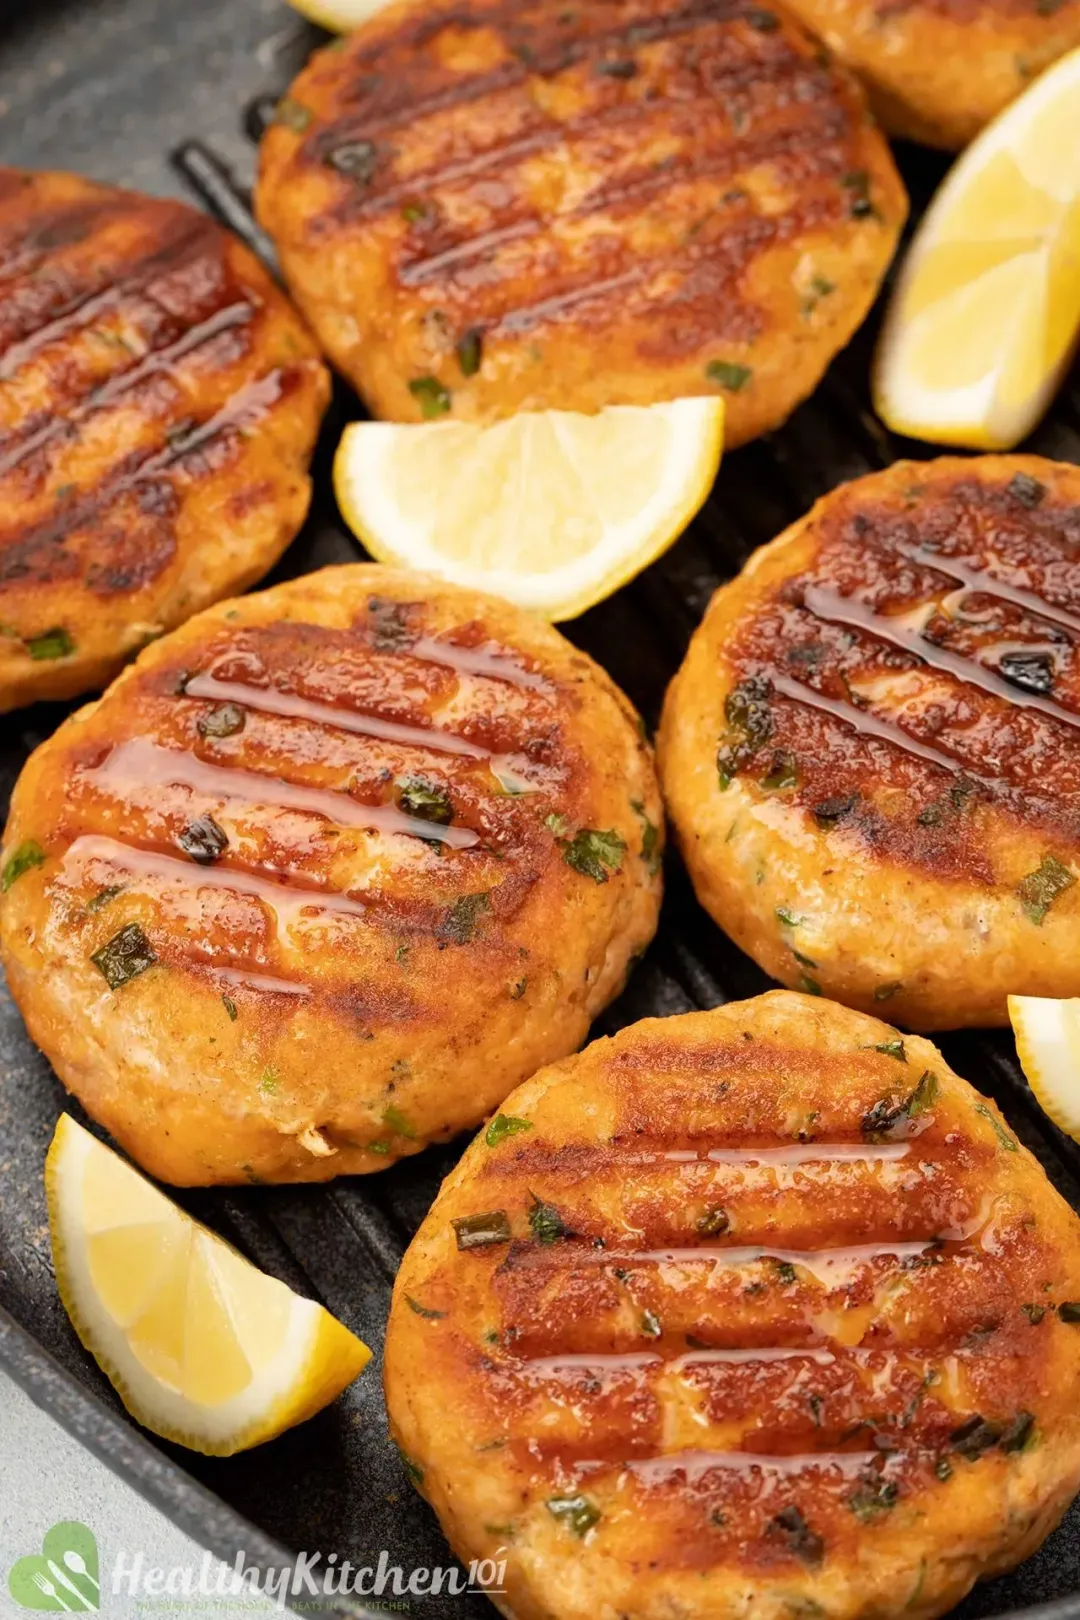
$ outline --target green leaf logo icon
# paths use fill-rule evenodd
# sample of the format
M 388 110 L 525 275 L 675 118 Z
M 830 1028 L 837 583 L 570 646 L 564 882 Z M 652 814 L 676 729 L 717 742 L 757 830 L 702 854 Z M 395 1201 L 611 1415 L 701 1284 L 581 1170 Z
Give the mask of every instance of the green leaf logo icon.
M 25 1609 L 69 1613 L 98 1612 L 100 1596 L 98 1551 L 94 1534 L 84 1525 L 74 1521 L 63 1521 L 52 1527 L 43 1538 L 42 1551 L 19 1559 L 11 1569 L 8 1581 L 9 1591 L 15 1602 Z

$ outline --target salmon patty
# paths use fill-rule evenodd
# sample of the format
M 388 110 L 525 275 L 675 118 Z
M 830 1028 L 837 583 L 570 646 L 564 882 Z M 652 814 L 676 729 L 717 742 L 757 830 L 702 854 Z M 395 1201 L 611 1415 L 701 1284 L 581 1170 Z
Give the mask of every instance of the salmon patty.
M 384 1356 L 392 1433 L 460 1559 L 506 1559 L 503 1611 L 519 1620 L 731 1620 L 943 1614 L 981 1577 L 1001 1573 L 1032 1552 L 1055 1525 L 1080 1483 L 1080 1222 L 991 1104 L 951 1071 L 932 1044 L 826 1001 L 780 991 L 710 1012 L 642 1022 L 539 1074 L 517 1090 L 452 1173 L 406 1254 L 395 1287 Z
M 1080 996 L 1080 496 L 1080 468 L 1024 455 L 898 464 L 833 491 L 717 592 L 666 698 L 659 748 L 666 801 L 699 898 L 720 926 L 774 978 L 869 1010 L 884 1005 L 894 1020 L 920 1030 L 1007 1023 L 1006 995 Z
M 577 1048 L 655 931 L 660 893 L 661 810 L 652 759 L 630 704 L 599 668 L 548 626 L 512 606 L 423 577 L 363 564 L 330 569 L 206 612 L 141 655 L 98 702 L 82 709 L 31 757 L 16 787 L 1 860 L 0 956 L 31 1035 L 84 1106 L 153 1175 L 178 1184 L 313 1180 L 377 1169 L 474 1124 L 538 1066 Z
M 889 132 L 949 150 L 961 149 L 1053 61 L 1080 44 L 1080 0 L 906 0 L 900 5 L 880 5 L 877 0 L 789 0 L 792 11 L 864 80 L 874 108 Z
M 464 0 L 392 6 L 316 57 L 295 82 L 263 142 L 257 212 L 277 243 L 285 276 L 329 354 L 379 417 L 406 422 L 446 414 L 483 421 L 544 407 L 586 411 L 720 391 L 727 399 L 727 442 L 732 446 L 775 426 L 807 395 L 866 314 L 896 245 L 907 207 L 903 186 L 853 77 L 824 63 L 816 43 L 779 9 L 745 0 L 710 0 L 689 9 L 673 0 Z
M 71 175 L 0 168 L 0 711 L 103 686 L 140 646 L 215 601 L 253 584 L 276 562 L 306 516 L 310 493 L 308 466 L 329 391 L 329 378 L 307 329 L 254 256 L 218 224 L 186 206 L 108 187 Z

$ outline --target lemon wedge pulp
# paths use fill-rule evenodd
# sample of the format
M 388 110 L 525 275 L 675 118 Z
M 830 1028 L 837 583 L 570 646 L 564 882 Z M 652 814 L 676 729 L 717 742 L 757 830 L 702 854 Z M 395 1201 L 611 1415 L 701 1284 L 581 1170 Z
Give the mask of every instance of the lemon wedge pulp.
M 707 497 L 719 466 L 723 437 L 723 400 L 703 396 L 643 407 L 609 407 L 594 415 L 561 411 L 522 412 L 489 426 L 449 421 L 410 425 L 377 422 L 354 423 L 344 431 L 334 464 L 335 489 L 345 521 L 377 560 L 442 576 L 459 585 L 496 594 L 553 619 L 572 618 L 610 594 L 655 559 L 678 537 Z
M 1080 48 L 1060 59 L 980 134 L 950 171 L 927 212 L 907 256 L 887 316 L 875 363 L 874 396 L 877 413 L 894 430 L 938 442 L 987 449 L 1010 449 L 1029 433 L 1044 413 L 1070 362 L 1080 325 L 1080 55 Z
M 346 33 L 356 28 L 369 17 L 386 7 L 390 0 L 289 0 L 295 9 L 312 22 L 333 32 Z
M 258 1270 L 220 1238 L 185 1213 L 140 1174 L 67 1115 L 61 1115 L 47 1156 L 45 1178 L 55 1273 L 61 1298 L 80 1338 L 113 1383 L 131 1414 L 153 1432 L 207 1454 L 228 1455 L 269 1439 L 326 1406 L 366 1366 L 371 1351 L 323 1308 Z
M 1021 996 L 1009 996 L 1008 1008 L 1022 1068 L 1036 1098 L 1046 1115 L 1067 1134 L 1080 1142 L 1080 998 L 1061 999 Z

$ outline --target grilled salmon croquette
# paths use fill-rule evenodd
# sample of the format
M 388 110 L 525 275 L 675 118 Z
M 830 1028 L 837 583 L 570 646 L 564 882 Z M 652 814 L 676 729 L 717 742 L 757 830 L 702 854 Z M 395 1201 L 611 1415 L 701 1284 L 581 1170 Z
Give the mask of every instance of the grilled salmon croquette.
M 544 1071 L 515 1091 L 449 1177 L 405 1257 L 395 1287 L 384 1362 L 392 1432 L 460 1558 L 506 1557 L 504 1612 L 520 1620 L 702 1620 L 938 1616 L 977 1580 L 1017 1564 L 1053 1529 L 1080 1482 L 1080 1223 L 992 1105 L 952 1072 L 932 1044 L 826 1001 L 780 991 L 712 1012 L 645 1021 Z
M 295 82 L 263 144 L 257 210 L 279 249 L 284 274 L 333 361 L 356 385 L 377 417 L 406 422 L 446 415 L 485 421 L 543 407 L 586 411 L 720 391 L 727 402 L 726 442 L 732 446 L 777 425 L 806 396 L 864 317 L 891 257 L 907 209 L 903 187 L 854 79 L 824 63 L 816 43 L 777 8 L 741 0 L 707 0 L 690 8 L 675 0 L 432 0 L 423 6 L 395 5 L 361 26 L 341 48 L 321 52 Z
M 600 669 L 549 627 L 510 605 L 412 574 L 357 564 L 328 570 L 206 612 L 143 653 L 98 702 L 81 710 L 31 757 L 15 789 L 0 867 L 0 947 L 11 990 L 32 1036 L 88 1111 L 151 1173 L 173 1183 L 312 1180 L 376 1169 L 477 1122 L 529 1073 L 578 1046 L 657 927 L 662 821 L 652 759 L 629 703 Z
M 866 84 L 873 107 L 889 132 L 950 150 L 962 148 L 1055 60 L 1080 44 L 1080 0 L 905 0 L 905 4 L 883 6 L 876 0 L 789 0 L 790 7 Z
M 1080 469 L 1026 455 L 897 464 L 831 492 L 716 594 L 667 696 L 658 752 L 667 804 L 700 901 L 725 931 L 773 977 L 923 1029 L 1008 1023 L 1006 995 L 1080 996 Z
M 105 684 L 142 644 L 211 603 L 257 581 L 277 559 L 302 524 L 309 501 L 308 465 L 329 390 L 329 378 L 306 328 L 250 251 L 215 223 L 186 206 L 98 185 L 72 175 L 0 168 L 0 712 L 39 699 L 69 697 Z

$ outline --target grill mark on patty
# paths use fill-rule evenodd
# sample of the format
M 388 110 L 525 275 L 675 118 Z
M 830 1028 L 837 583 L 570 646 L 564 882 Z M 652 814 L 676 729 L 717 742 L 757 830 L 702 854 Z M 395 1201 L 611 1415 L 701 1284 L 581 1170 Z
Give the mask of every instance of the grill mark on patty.
M 147 671 L 125 701 L 140 712 L 139 734 L 91 738 L 69 756 L 72 784 L 60 881 L 80 896 L 117 885 L 161 911 L 147 929 L 160 957 L 200 972 L 263 976 L 266 996 L 284 984 L 325 995 L 326 984 L 314 985 L 314 930 L 340 921 L 344 928 L 322 973 L 337 981 L 382 949 L 392 955 L 401 942 L 424 936 L 442 949 L 498 937 L 549 865 L 563 866 L 554 835 L 528 794 L 547 791 L 556 810 L 571 807 L 558 790 L 575 776 L 575 757 L 561 750 L 551 705 L 562 689 L 526 655 L 508 651 L 476 620 L 442 632 L 429 629 L 417 604 L 373 597 L 347 628 L 332 629 L 290 618 L 232 627 L 223 620 L 199 647 L 185 649 L 186 669 L 164 664 Z M 478 730 L 482 742 L 416 723 L 428 705 L 454 704 L 455 727 Z M 425 750 L 419 762 L 399 766 L 386 744 Z M 332 841 L 340 828 L 373 834 L 378 842 Z M 195 827 L 208 828 L 211 846 L 190 848 Z M 414 846 L 408 853 L 382 842 L 400 835 Z M 216 731 L 210 719 L 232 704 L 236 709 Z M 283 687 L 258 686 L 272 675 Z
M 1068 595 L 1069 573 L 1080 553 L 1080 500 L 1069 504 L 1068 471 L 1049 464 L 1043 485 L 1027 471 L 1010 479 L 1010 464 L 974 478 L 961 470 L 928 473 L 915 489 L 906 488 L 913 472 L 901 466 L 870 478 L 838 496 L 803 532 L 817 545 L 811 563 L 760 600 L 736 631 L 727 654 L 732 683 L 759 678 L 774 719 L 767 738 L 736 769 L 757 777 L 775 754 L 788 752 L 798 773 L 784 800 L 808 805 L 861 788 L 864 775 L 889 782 L 889 763 L 866 752 L 867 744 L 882 743 L 894 754 L 894 768 L 943 771 L 969 795 L 1053 836 L 1080 837 L 1080 783 L 1074 739 L 1080 720 L 1080 616 Z M 864 834 L 877 854 L 897 851 L 914 863 L 988 882 L 993 874 L 979 864 L 967 818 L 958 813 L 922 819 L 928 801 L 909 787 L 906 807 L 875 811 L 871 793 L 856 794 L 843 825 Z M 718 738 L 721 751 L 739 738 L 737 729 Z M 899 704 L 894 715 L 883 711 L 895 686 Z
M 141 458 L 137 452 L 110 468 L 97 486 L 77 492 L 72 500 L 35 525 L 16 531 L 14 536 L 0 534 L 0 583 L 31 578 L 44 581 L 75 573 L 72 560 L 63 556 L 64 537 L 87 525 L 124 496 L 141 487 L 160 483 L 175 498 L 171 477 L 190 458 L 216 448 L 239 429 L 256 426 L 300 380 L 298 368 L 277 368 L 236 390 L 213 416 L 192 426 L 185 436 L 158 444 Z M 169 542 L 160 551 L 154 573 L 163 571 L 175 549 L 175 526 L 171 520 Z
M 516 45 L 527 50 L 535 65 L 509 60 L 487 74 L 461 75 L 418 100 L 409 96 L 407 75 L 401 77 L 407 91 L 376 113 L 341 119 L 321 130 L 304 145 L 321 160 L 336 147 L 359 135 L 386 135 L 434 114 L 459 110 L 501 90 L 519 88 L 535 75 L 547 77 L 578 64 L 592 62 L 615 47 L 673 38 L 702 24 L 722 24 L 748 16 L 753 6 L 721 5 L 689 8 L 651 23 L 632 23 L 579 40 L 556 41 L 547 46 L 555 54 L 550 65 L 543 62 L 544 43 L 538 46 L 521 39 Z M 388 40 L 383 40 L 374 51 L 357 53 L 349 60 L 349 70 L 362 79 L 374 69 L 385 72 L 391 51 L 405 56 L 424 41 L 419 30 L 407 22 Z M 520 10 L 511 4 L 477 14 L 481 26 L 513 32 L 520 18 Z M 423 33 L 434 34 L 460 19 L 444 11 L 427 20 Z M 350 95 L 345 89 L 339 98 L 346 104 Z
M 603 181 L 585 200 L 565 210 L 558 208 L 547 219 L 533 214 L 498 225 L 435 252 L 401 262 L 396 275 L 404 286 L 419 285 L 444 269 L 483 255 L 490 249 L 548 231 L 561 222 L 576 223 L 671 190 L 674 186 L 732 175 L 781 155 L 786 148 L 777 134 L 755 138 L 725 137 L 716 150 L 679 151 L 672 166 L 645 172 L 635 169 L 618 181 Z M 430 196 L 433 188 L 444 189 L 453 179 L 487 177 L 494 167 L 505 184 L 512 159 L 566 143 L 578 134 L 594 135 L 602 124 L 640 123 L 640 145 L 645 149 L 651 136 L 667 133 L 660 121 L 668 108 L 656 107 L 658 130 L 647 122 L 640 108 L 617 104 L 585 120 L 557 126 L 441 170 L 429 170 L 370 195 L 360 207 L 350 210 L 350 218 L 384 213 L 388 206 L 418 193 Z M 843 117 L 829 104 L 814 109 L 820 116 L 822 140 L 829 140 L 843 133 Z M 816 146 L 812 160 L 821 178 L 835 181 L 837 165 L 829 145 Z M 760 246 L 784 226 L 755 215 L 747 244 Z M 792 132 L 792 144 L 802 149 L 812 133 L 804 123 Z M 659 266 L 669 255 L 664 254 L 650 261 Z M 794 57 L 792 68 L 806 65 Z
M 62 415 L 56 412 L 41 426 L 27 436 L 23 436 L 31 418 L 21 430 L 0 438 L 0 443 L 16 442 L 6 455 L 0 455 L 0 478 L 14 471 L 31 455 L 59 437 L 76 438 L 78 428 L 93 413 L 117 404 L 149 377 L 169 372 L 178 361 L 189 357 L 224 333 L 250 324 L 255 314 L 255 306 L 245 299 L 216 312 L 159 349 L 152 349 L 129 367 L 115 374 L 96 387 L 73 409 L 67 408 Z
M 23 327 L 17 340 L 8 339 L 0 356 L 0 381 L 10 381 L 24 365 L 48 346 L 89 327 L 100 315 L 120 307 L 124 300 L 143 291 L 151 278 L 167 269 L 174 271 L 189 258 L 220 255 L 221 241 L 214 223 L 184 209 L 169 210 L 159 230 L 165 238 L 118 280 L 113 279 L 113 267 L 108 265 L 102 273 L 95 264 L 95 280 L 89 288 L 79 286 L 67 303 L 43 318 L 38 326 Z M 121 220 L 127 210 L 115 209 Z
M 667 132 L 670 118 L 686 119 L 686 103 L 662 94 L 644 101 L 595 101 L 582 115 L 557 122 L 537 109 L 530 109 L 535 122 L 507 140 L 485 147 L 462 158 L 450 157 L 382 187 L 370 184 L 361 192 L 355 189 L 341 205 L 336 217 L 350 222 L 384 213 L 388 207 L 410 196 L 445 190 L 458 181 L 481 177 L 490 182 L 493 168 L 505 184 L 511 167 L 520 159 L 530 158 L 555 146 L 564 147 L 628 125 L 639 135 L 638 146 L 644 150 L 654 135 Z M 772 67 L 768 82 L 773 92 L 785 91 L 805 115 L 807 108 L 818 118 L 837 122 L 837 110 L 828 99 L 815 106 L 799 89 L 828 88 L 828 79 L 813 61 L 791 50 Z M 757 59 L 726 63 L 697 101 L 719 103 L 723 92 L 762 83 L 763 64 Z M 742 163 L 749 165 L 775 155 L 776 134 L 761 137 L 756 147 L 739 140 L 736 132 L 726 130 L 721 160 L 705 172 L 713 172 Z M 808 126 L 802 122 L 793 132 L 799 143 L 816 153 Z M 657 190 L 669 183 L 669 176 L 663 173 L 656 177 Z M 570 209 L 565 217 L 578 217 L 592 209 Z M 368 127 L 359 124 L 352 135 L 368 134 Z M 843 114 L 839 125 L 831 134 L 843 133 Z

